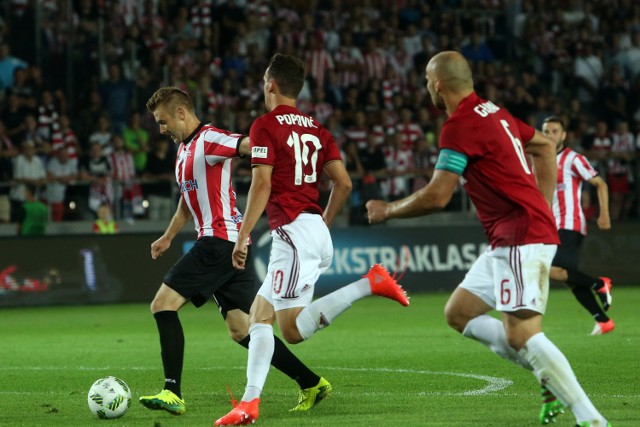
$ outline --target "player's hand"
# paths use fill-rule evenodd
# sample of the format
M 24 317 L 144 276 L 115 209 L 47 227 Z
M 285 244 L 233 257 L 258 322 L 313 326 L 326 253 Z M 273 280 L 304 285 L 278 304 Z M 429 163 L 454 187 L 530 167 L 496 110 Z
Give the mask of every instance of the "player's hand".
M 609 216 L 605 214 L 606 215 L 600 215 L 597 220 L 597 224 L 600 230 L 609 230 L 611 227 L 610 217 Z
M 151 256 L 154 260 L 161 256 L 171 245 L 171 241 L 164 236 L 162 236 L 151 244 Z
M 382 200 L 369 200 L 366 204 L 368 222 L 371 224 L 381 223 L 387 220 L 388 203 Z
M 247 255 L 247 239 L 239 239 L 235 244 L 232 255 L 232 259 L 233 267 L 242 271 L 245 267 Z

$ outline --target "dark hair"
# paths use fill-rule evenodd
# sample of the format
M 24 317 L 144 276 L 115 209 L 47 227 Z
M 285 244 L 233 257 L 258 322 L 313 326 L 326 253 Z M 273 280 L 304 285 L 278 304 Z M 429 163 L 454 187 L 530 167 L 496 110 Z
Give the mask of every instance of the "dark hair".
M 296 99 L 303 87 L 305 78 L 305 66 L 302 60 L 294 56 L 279 54 L 275 54 L 271 59 L 266 74 L 267 78 L 275 81 L 282 95 L 289 98 Z
M 560 124 L 561 127 L 564 132 L 565 128 L 563 120 L 558 116 L 554 115 L 553 115 L 554 116 L 550 116 L 544 119 L 543 124 L 546 123 L 556 123 Z
M 194 110 L 193 104 L 188 94 L 176 87 L 162 87 L 155 92 L 146 103 L 147 110 L 152 113 L 161 106 L 167 106 L 172 110 L 176 109 L 179 105 L 185 107 L 188 111 L 193 112 Z
M 34 196 L 37 194 L 38 188 L 35 184 L 30 183 L 26 183 L 24 186 L 25 192 L 27 192 L 33 196 Z

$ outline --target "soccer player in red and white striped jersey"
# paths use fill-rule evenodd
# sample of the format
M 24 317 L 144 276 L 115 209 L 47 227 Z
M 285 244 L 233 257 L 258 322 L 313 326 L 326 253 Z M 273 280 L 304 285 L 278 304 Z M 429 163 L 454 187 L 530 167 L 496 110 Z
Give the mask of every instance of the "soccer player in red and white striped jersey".
M 556 116 L 550 116 L 544 120 L 542 132 L 556 142 L 558 174 L 557 184 L 552 207 L 561 243 L 552 262 L 550 278 L 567 284 L 580 304 L 589 312 L 596 322 L 591 335 L 598 335 L 610 332 L 614 327 L 614 323 L 605 312 L 611 305 L 610 279 L 605 277 L 593 277 L 578 270 L 580 249 L 587 230 L 586 220 L 581 205 L 582 183 L 586 181 L 597 189 L 600 212 L 597 221 L 598 227 L 603 230 L 608 230 L 611 226 L 608 204 L 608 188 L 606 183 L 598 174 L 585 157 L 564 145 L 566 134 L 562 119 Z M 595 296 L 600 298 L 601 306 Z
M 257 290 L 254 270 L 249 253 L 247 269 L 240 271 L 233 268 L 231 255 L 243 218 L 236 206 L 236 196 L 231 180 L 231 158 L 250 153 L 248 137 L 216 128 L 212 125 L 201 123 L 195 114 L 192 101 L 186 93 L 175 87 L 163 87 L 154 93 L 147 103 L 147 109 L 153 114 L 162 134 L 168 135 L 179 145 L 175 173 L 181 196 L 177 210 L 164 234 L 151 245 L 151 255 L 154 260 L 169 249 L 172 240 L 189 219 L 193 218 L 198 234 L 197 242 L 167 273 L 150 307 L 158 327 L 165 378 L 164 390 L 155 395 L 141 397 L 139 402 L 150 409 L 165 410 L 175 415 L 181 415 L 186 409 L 181 393 L 181 379 L 184 351 L 184 335 L 177 311 L 190 300 L 197 308 L 212 299 L 216 302 L 233 339 L 247 349 L 249 345 L 248 313 Z M 299 383 L 302 393 L 321 379 L 292 354 L 280 339 L 274 337 L 275 349 L 271 364 Z

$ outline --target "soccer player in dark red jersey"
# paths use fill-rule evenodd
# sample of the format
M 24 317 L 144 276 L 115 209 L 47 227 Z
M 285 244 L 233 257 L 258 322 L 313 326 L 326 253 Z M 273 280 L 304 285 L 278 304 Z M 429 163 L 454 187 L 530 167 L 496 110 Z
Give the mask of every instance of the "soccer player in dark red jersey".
M 505 109 L 479 97 L 474 91 L 472 72 L 465 58 L 459 52 L 447 51 L 435 55 L 426 66 L 427 89 L 435 106 L 446 111 L 448 118 L 442 128 L 439 145 L 440 151 L 434 174 L 429 184 L 408 197 L 391 203 L 377 200 L 367 202 L 369 223 L 378 223 L 393 218 L 405 218 L 429 214 L 447 206 L 459 181 L 463 183 L 476 209 L 491 246 L 477 259 L 462 282 L 451 296 L 445 308 L 445 315 L 449 325 L 467 337 L 477 340 L 499 355 L 533 371 L 546 392 L 540 422 L 549 423 L 560 408 L 555 396 L 574 413 L 579 426 L 607 426 L 608 422 L 597 410 L 579 384 L 566 357 L 541 331 L 542 316 L 547 304 L 550 266 L 559 241 L 550 207 L 556 183 L 555 143 L 541 133 L 515 118 Z M 502 313 L 502 321 L 487 315 L 492 308 Z
M 264 95 L 268 113 L 255 120 L 251 128 L 252 179 L 245 215 L 233 253 L 233 264 L 242 271 L 247 265 L 247 242 L 251 231 L 266 208 L 272 237 L 272 250 L 266 277 L 251 308 L 250 321 L 251 345 L 249 349 L 246 388 L 241 402 L 230 412 L 216 421 L 215 425 L 242 425 L 252 423 L 258 418 L 260 397 L 268 373 L 273 347 L 273 324 L 276 319 L 286 342 L 297 343 L 309 338 L 317 331 L 327 326 L 357 300 L 370 295 L 381 295 L 409 306 L 409 302 L 404 292 L 380 265 L 376 265 L 361 279 L 313 302 L 314 286 L 321 273 L 331 265 L 333 249 L 329 228 L 350 193 L 352 185 L 333 137 L 314 119 L 300 112 L 296 107 L 296 99 L 304 83 L 305 69 L 302 60 L 293 56 L 277 54 L 272 57 L 264 76 Z M 334 185 L 324 212 L 319 205 L 318 186 L 322 172 L 326 174 Z M 318 384 L 301 404 L 312 405 L 325 397 L 332 389 L 326 381 Z
M 198 308 L 212 298 L 218 306 L 233 340 L 248 348 L 249 311 L 257 290 L 251 255 L 247 255 L 247 269 L 240 271 L 233 267 L 231 256 L 243 218 L 236 206 L 235 192 L 231 180 L 231 158 L 250 154 L 249 137 L 233 133 L 200 122 L 195 114 L 191 98 L 176 87 L 164 87 L 155 92 L 147 103 L 147 109 L 153 114 L 162 134 L 168 135 L 179 145 L 175 169 L 176 179 L 181 195 L 176 212 L 164 234 L 151 245 L 151 255 L 154 260 L 167 251 L 175 235 L 192 219 L 197 232 L 197 240 L 193 247 L 169 270 L 151 304 L 151 310 L 156 321 L 160 337 L 161 353 L 165 376 L 164 389 L 156 395 L 140 397 L 140 402 L 149 409 L 164 410 L 174 415 L 181 415 L 186 409 L 181 392 L 181 380 L 184 350 L 184 335 L 177 311 L 190 300 Z M 280 339 L 273 337 L 275 348 L 270 363 L 301 385 L 300 395 L 304 395 L 322 380 L 293 355 Z

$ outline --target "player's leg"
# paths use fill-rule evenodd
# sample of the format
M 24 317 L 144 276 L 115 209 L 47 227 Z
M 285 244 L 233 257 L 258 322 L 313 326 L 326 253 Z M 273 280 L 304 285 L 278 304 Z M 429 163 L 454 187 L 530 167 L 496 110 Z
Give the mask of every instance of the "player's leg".
M 140 397 L 140 403 L 150 409 L 165 410 L 175 415 L 179 415 L 185 412 L 185 405 L 181 393 L 181 376 L 183 364 L 184 348 L 184 333 L 178 315 L 178 311 L 188 300 L 163 282 L 151 304 L 151 310 L 156 321 L 160 339 L 161 355 L 165 378 L 165 383 L 162 391 L 156 395 Z
M 240 402 L 228 413 L 215 421 L 214 425 L 218 426 L 225 425 L 240 425 L 253 423 L 259 416 L 260 397 L 268 374 L 275 346 L 273 331 L 273 322 L 274 318 L 273 307 L 268 298 L 264 298 L 261 293 L 270 293 L 270 281 L 265 281 L 251 307 L 249 334 L 247 372 L 247 381 L 245 391 Z
M 555 245 L 534 244 L 515 247 L 498 248 L 494 255 L 494 280 L 496 299 L 496 309 L 502 312 L 508 342 L 533 368 L 534 373 L 539 382 L 550 390 L 565 405 L 571 408 L 578 422 L 603 422 L 606 426 L 606 421 L 593 405 L 578 382 L 568 361 L 559 349 L 541 332 L 542 316 L 545 310 L 548 297 L 548 273 L 555 251 Z
M 272 257 L 273 267 L 273 299 L 279 327 L 288 343 L 298 343 L 311 337 L 314 333 L 330 324 L 357 300 L 374 294 L 384 296 L 398 301 L 405 305 L 409 304 L 408 298 L 402 289 L 381 265 L 376 265 L 362 278 L 312 302 L 315 284 L 319 277 L 331 264 L 333 253 L 333 246 L 329 231 L 320 215 L 302 214 L 292 223 L 280 228 L 274 233 Z M 277 247 L 282 257 L 274 260 L 274 252 Z
M 236 270 L 229 266 L 235 274 L 229 282 L 215 291 L 214 298 L 227 325 L 231 338 L 247 349 L 249 348 L 250 338 L 249 331 L 250 321 L 249 314 L 251 305 L 256 295 L 257 288 L 255 284 L 255 271 L 250 253 L 244 270 Z M 300 394 L 315 387 L 322 382 L 320 377 L 312 371 L 292 353 L 280 338 L 274 335 L 274 350 L 271 362 L 273 366 L 298 383 L 300 387 Z M 269 323 L 274 323 L 272 318 Z
M 224 263 L 229 263 L 229 244 L 232 248 L 233 243 L 210 237 L 205 237 L 198 240 L 187 253 L 176 262 L 165 276 L 163 283 L 151 304 L 151 308 L 157 323 L 160 336 L 161 354 L 165 375 L 165 385 L 162 392 L 154 396 L 142 396 L 139 401 L 145 406 L 152 409 L 163 409 L 175 415 L 179 415 L 185 412 L 185 403 L 182 398 L 181 387 L 181 377 L 183 365 L 184 349 L 184 336 L 181 324 L 177 312 L 181 306 L 190 300 L 197 308 L 207 302 L 216 286 L 224 282 L 224 278 L 220 279 L 219 266 Z M 222 256 L 226 251 L 227 257 Z
M 512 362 L 531 370 L 527 362 L 508 344 L 503 324 L 500 320 L 486 314 L 495 307 L 495 302 L 493 276 L 493 262 L 490 256 L 491 250 L 487 249 L 474 263 L 462 282 L 451 295 L 445 307 L 445 317 L 449 325 L 466 337 L 476 340 L 501 357 Z
M 581 233 L 571 230 L 558 230 L 561 244 L 552 262 L 550 278 L 567 284 L 577 300 L 591 315 L 596 322 L 594 332 L 605 333 L 609 332 L 613 329 L 614 325 L 605 312 L 609 308 L 611 303 L 610 282 L 609 278 L 597 278 L 586 274 L 578 269 L 580 250 L 584 237 Z M 601 303 L 596 296 L 600 297 Z

